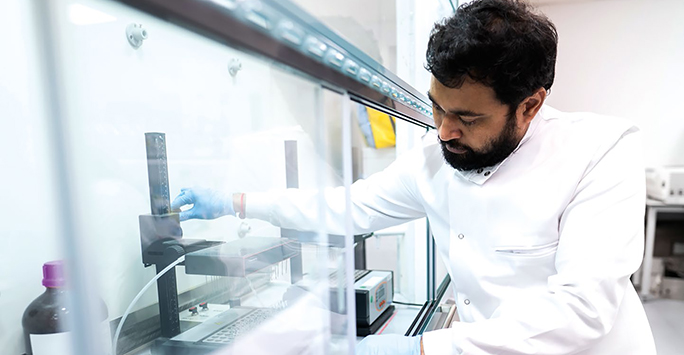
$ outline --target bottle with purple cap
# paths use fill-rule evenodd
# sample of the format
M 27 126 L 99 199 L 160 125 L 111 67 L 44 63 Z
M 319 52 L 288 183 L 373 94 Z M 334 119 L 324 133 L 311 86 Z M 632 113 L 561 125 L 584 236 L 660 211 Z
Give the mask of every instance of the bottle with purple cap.
M 42 283 L 45 287 L 45 291 L 28 305 L 22 317 L 26 350 L 26 355 L 40 355 L 49 354 L 54 355 L 73 354 L 69 320 L 69 310 L 67 304 L 68 290 L 64 273 L 64 263 L 60 260 L 47 262 L 43 266 L 43 278 Z M 108 331 L 106 307 L 102 301 L 104 313 L 104 323 Z M 107 338 L 109 332 L 105 331 Z

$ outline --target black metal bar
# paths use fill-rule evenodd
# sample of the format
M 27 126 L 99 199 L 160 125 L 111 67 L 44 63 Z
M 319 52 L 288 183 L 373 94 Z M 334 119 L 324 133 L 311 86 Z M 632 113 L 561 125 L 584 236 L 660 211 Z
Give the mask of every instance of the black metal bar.
M 426 329 L 440 304 L 439 302 L 445 294 L 447 289 L 450 282 L 450 277 L 448 274 L 443 280 L 440 285 L 438 289 L 434 299 L 431 304 L 416 330 L 415 335 L 419 335 L 423 333 Z
M 421 308 L 411 324 L 407 330 L 405 334 L 405 336 L 411 336 L 414 331 L 415 327 L 428 307 L 428 305 L 430 301 L 426 301 Z
M 443 297 L 446 292 L 451 281 L 450 279 L 450 275 L 447 274 L 441 283 L 437 290 L 435 300 L 439 301 Z
M 148 176 L 151 208 L 152 215 L 165 215 L 171 213 L 168 177 L 168 165 L 166 151 L 166 138 L 164 133 L 151 132 L 145 134 Z M 161 332 L 162 336 L 170 338 L 180 333 L 180 323 L 178 311 L 178 299 L 175 267 L 157 280 Z M 163 255 L 160 261 L 155 264 L 157 274 L 185 253 L 183 248 L 179 245 L 172 243 L 163 248 Z
M 354 266 L 356 270 L 364 270 L 367 268 L 366 257 L 366 244 L 365 240 L 360 240 L 355 244 L 354 251 Z
M 412 323 L 405 333 L 406 336 L 415 336 L 423 333 L 428 325 L 439 305 L 439 302 L 445 294 L 451 281 L 449 275 L 447 275 L 440 284 L 436 292 L 435 298 L 426 302 L 414 319 Z
M 414 111 L 409 108 L 402 105 L 395 105 L 393 101 L 386 97 L 378 93 L 372 92 L 374 93 L 368 93 L 364 96 L 350 93 L 351 100 L 382 112 L 413 124 L 428 128 L 435 128 L 434 121 L 423 119 L 415 116 Z
M 429 320 L 434 312 L 436 301 L 432 300 L 426 302 L 426 309 L 424 313 L 423 313 L 421 317 L 417 318 L 419 320 L 411 335 L 411 336 L 415 336 L 421 334 L 424 327 L 428 324 Z
M 152 215 L 161 215 L 171 213 L 170 205 L 170 201 L 168 175 L 168 170 L 166 150 L 166 140 L 165 133 L 151 132 L 145 134 L 145 138 L 147 158 L 147 164 L 149 187 L 151 210 Z
M 158 279 L 157 283 L 159 306 L 159 311 L 161 334 L 164 337 L 170 338 L 180 334 L 180 321 L 178 311 L 178 301 L 176 277 L 176 271 L 174 267 L 164 275 Z M 157 273 L 161 272 L 164 268 L 170 264 L 170 261 L 169 264 L 155 264 Z
M 423 334 L 428 326 L 439 306 L 440 302 L 444 295 L 447 289 L 450 282 L 450 278 L 448 274 L 442 282 L 439 287 L 436 295 L 434 299 L 425 314 L 422 320 L 416 329 L 414 335 L 418 335 Z

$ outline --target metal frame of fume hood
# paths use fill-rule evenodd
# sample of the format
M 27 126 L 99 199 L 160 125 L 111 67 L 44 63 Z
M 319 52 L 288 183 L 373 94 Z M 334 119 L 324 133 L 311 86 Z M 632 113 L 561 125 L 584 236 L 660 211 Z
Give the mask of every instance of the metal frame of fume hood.
M 130 6 L 220 42 L 265 56 L 300 71 L 329 84 L 334 91 L 345 90 L 352 100 L 423 127 L 434 128 L 431 106 L 426 97 L 310 15 L 288 0 L 116 0 Z M 323 53 L 314 53 L 312 43 L 324 47 Z

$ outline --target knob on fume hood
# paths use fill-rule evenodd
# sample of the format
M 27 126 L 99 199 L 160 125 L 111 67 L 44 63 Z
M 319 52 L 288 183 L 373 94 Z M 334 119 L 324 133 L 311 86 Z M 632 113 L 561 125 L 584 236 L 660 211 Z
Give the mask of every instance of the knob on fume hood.
M 146 29 L 142 28 L 142 25 L 138 24 L 129 24 L 126 29 L 126 36 L 131 46 L 136 49 L 140 47 L 144 40 L 148 38 L 148 34 Z

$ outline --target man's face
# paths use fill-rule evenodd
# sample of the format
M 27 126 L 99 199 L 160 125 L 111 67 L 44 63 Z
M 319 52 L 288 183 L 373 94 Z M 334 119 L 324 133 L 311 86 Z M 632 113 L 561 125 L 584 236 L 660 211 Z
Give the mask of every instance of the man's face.
M 492 166 L 502 161 L 513 152 L 522 138 L 527 127 L 517 115 L 515 110 L 511 110 L 507 105 L 501 103 L 496 97 L 492 88 L 468 79 L 463 84 L 460 88 L 450 88 L 443 85 L 432 76 L 430 92 L 428 94 L 433 104 L 433 115 L 438 132 L 445 160 L 454 168 L 462 171 L 482 168 Z

